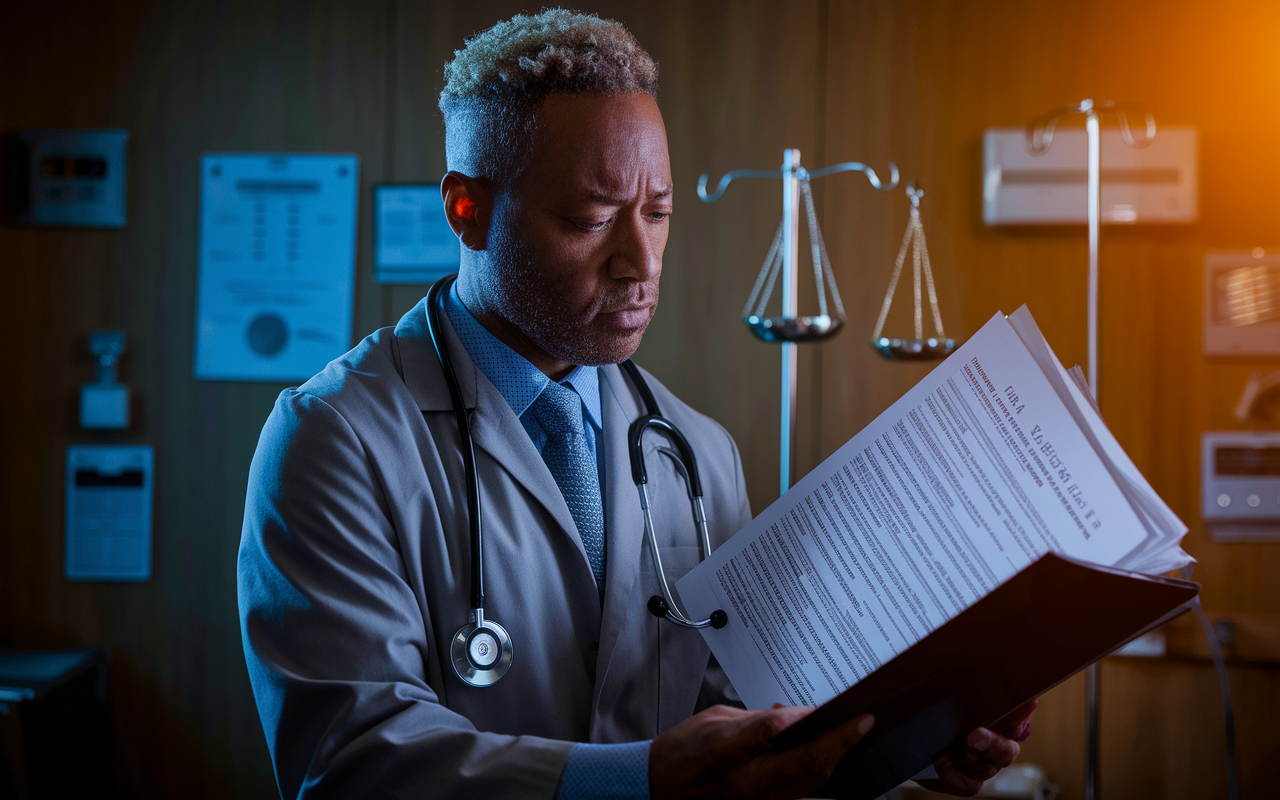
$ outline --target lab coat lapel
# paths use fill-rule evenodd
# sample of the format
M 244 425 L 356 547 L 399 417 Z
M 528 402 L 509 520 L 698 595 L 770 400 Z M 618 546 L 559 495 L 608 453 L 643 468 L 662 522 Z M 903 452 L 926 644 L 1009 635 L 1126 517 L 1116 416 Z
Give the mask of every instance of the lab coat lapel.
M 628 455 L 628 434 L 630 426 L 643 412 L 632 388 L 618 366 L 600 367 L 605 469 L 605 504 L 607 539 L 606 592 L 597 667 L 597 696 L 605 681 L 617 648 L 619 633 L 627 616 L 635 611 L 635 605 L 647 599 L 634 596 L 643 542 L 644 522 L 636 487 L 632 481 Z
M 470 426 L 474 445 L 487 453 L 545 509 L 578 550 L 590 574 L 589 563 L 574 522 L 559 487 L 518 419 L 501 394 L 475 365 L 466 349 L 458 339 L 446 314 L 440 314 L 440 321 L 465 405 L 471 411 Z M 424 412 L 452 412 L 453 405 L 428 333 L 425 299 L 404 316 L 395 329 L 398 352 L 406 385 Z
M 523 426 L 501 394 L 483 374 L 475 369 L 481 398 L 472 417 L 472 434 L 476 446 L 488 453 L 547 510 L 562 530 L 574 543 L 590 573 L 589 561 L 572 517 L 559 487 Z

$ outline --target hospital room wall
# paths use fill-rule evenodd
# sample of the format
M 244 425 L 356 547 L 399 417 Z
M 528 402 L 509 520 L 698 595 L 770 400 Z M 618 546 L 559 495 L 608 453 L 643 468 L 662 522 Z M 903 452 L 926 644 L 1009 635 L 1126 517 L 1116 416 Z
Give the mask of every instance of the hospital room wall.
M 4 530 L 0 545 L 0 647 L 104 646 L 109 652 L 115 764 L 122 797 L 270 797 L 276 791 L 240 648 L 234 569 L 248 466 L 260 428 L 282 384 L 200 382 L 192 379 L 199 156 L 204 151 L 350 151 L 362 156 L 365 206 L 369 179 L 382 176 L 388 15 L 385 3 L 107 3 L 62 1 L 0 4 L 0 128 L 118 127 L 130 130 L 129 225 L 121 231 L 0 228 L 5 313 L 0 315 L 6 360 L 1 396 Z M 144 584 L 71 583 L 62 579 L 62 464 L 67 443 L 147 442 L 156 448 L 156 492 L 152 579 Z M 134 425 L 119 434 L 82 431 L 76 424 L 78 386 L 93 375 L 85 336 L 100 327 L 122 327 L 130 337 L 121 375 L 135 394 Z M 358 296 L 370 290 L 364 259 Z
M 0 334 L 8 340 L 5 391 L 0 393 L 0 461 L 3 465 L 0 550 L 0 649 L 103 645 L 110 653 L 115 762 L 123 795 L 142 797 L 269 797 L 275 788 L 240 649 L 235 593 L 235 561 L 248 465 L 263 421 L 283 384 L 196 381 L 192 377 L 199 156 L 208 151 L 353 152 L 361 157 L 361 196 L 354 336 L 391 322 L 416 302 L 425 287 L 386 288 L 372 281 L 369 195 L 374 182 L 438 180 L 443 168 L 443 142 L 435 104 L 442 63 L 466 36 L 522 8 L 520 3 L 308 2 L 117 2 L 58 0 L 39 4 L 0 3 L 0 129 L 121 127 L 130 130 L 129 225 L 121 231 L 41 230 L 0 226 L 3 297 Z M 681 185 L 690 188 L 712 152 L 741 163 L 774 163 L 798 119 L 811 138 L 818 59 L 797 59 L 773 46 L 779 36 L 812 55 L 817 38 L 817 4 L 799 4 L 779 23 L 781 4 L 730 5 L 669 3 L 637 9 L 622 3 L 601 10 L 633 22 L 641 38 L 659 51 L 670 85 L 671 129 Z M 145 584 L 69 583 L 62 578 L 63 461 L 66 444 L 144 442 L 157 447 L 154 576 Z M 776 196 L 744 197 L 730 216 L 711 213 L 676 236 L 671 247 L 702 263 L 695 282 L 667 281 L 663 322 L 655 330 L 646 362 L 673 376 L 696 351 L 726 365 L 738 396 L 751 397 L 751 364 L 736 346 L 738 287 L 718 287 L 718 260 L 755 261 L 754 245 L 744 235 L 759 216 L 772 217 Z M 99 327 L 124 327 L 130 339 L 121 375 L 136 395 L 134 427 L 118 434 L 85 432 L 76 426 L 78 386 L 92 377 L 86 334 Z M 774 410 L 735 409 L 726 388 L 702 385 L 697 402 L 740 431 Z
M 355 336 L 392 322 L 419 299 L 424 287 L 385 287 L 372 282 L 368 189 L 374 182 L 438 180 L 444 146 L 434 105 L 442 62 L 465 36 L 522 7 L 520 3 L 341 2 L 101 3 L 64 1 L 0 6 L 0 128 L 117 126 L 131 129 L 130 226 L 121 232 L 0 229 L 7 372 L 22 389 L 1 393 L 0 647 L 105 645 L 111 651 L 118 775 L 130 796 L 269 796 L 274 788 L 239 649 L 234 590 L 234 563 L 248 460 L 279 384 L 207 383 L 191 379 L 198 157 L 213 150 L 355 152 L 362 158 Z M 1280 34 L 1274 5 L 1177 3 L 673 2 L 581 4 L 627 22 L 659 60 L 677 196 L 659 314 L 637 359 L 693 405 L 721 421 L 739 441 L 756 510 L 776 497 L 777 349 L 752 340 L 736 320 L 778 219 L 778 185 L 744 181 L 715 206 L 701 205 L 692 191 L 699 173 L 778 165 L 783 147 L 799 147 L 808 166 L 857 158 L 880 168 L 891 158 L 927 188 L 924 215 L 948 327 L 969 334 L 994 312 L 1028 302 L 1064 361 L 1084 361 L 1084 237 L 1081 229 L 990 230 L 980 223 L 980 132 L 989 125 L 1015 125 L 1053 105 L 1092 95 L 1147 101 L 1163 121 L 1196 124 L 1202 131 L 1202 221 L 1182 228 L 1103 230 L 1103 409 L 1124 445 L 1193 531 L 1188 540 L 1210 610 L 1278 614 L 1274 548 L 1208 544 L 1196 515 L 1198 430 L 1233 427 L 1228 412 L 1253 362 L 1207 363 L 1198 352 L 1199 262 L 1204 249 L 1267 246 L 1280 186 L 1280 159 L 1266 143 L 1280 112 L 1256 100 L 1276 96 L 1280 71 L 1264 61 Z M 907 217 L 903 194 L 879 195 L 858 178 L 842 175 L 814 188 L 851 322 L 840 338 L 802 351 L 798 469 L 809 469 L 919 379 L 924 368 L 879 361 L 865 345 Z M 1114 661 L 1104 669 L 1104 785 L 1114 797 L 1214 797 L 1225 787 L 1214 684 L 1203 661 Z M 61 579 L 62 459 L 66 443 L 142 441 L 158 447 L 155 576 L 144 585 L 70 584 Z M 138 424 L 120 436 L 77 430 L 75 388 L 91 376 L 84 338 L 91 328 L 124 326 L 131 338 L 123 376 L 139 396 Z M 1083 771 L 1082 683 L 1075 680 L 1048 696 L 1027 753 L 1077 798 Z M 1280 751 L 1268 710 L 1280 707 L 1280 679 L 1270 666 L 1234 666 L 1248 797 L 1267 793 L 1263 766 Z
M 1196 125 L 1201 135 L 1200 220 L 1190 226 L 1103 228 L 1101 400 L 1105 418 L 1159 493 L 1192 528 L 1187 540 L 1209 611 L 1233 616 L 1252 631 L 1232 667 L 1244 796 L 1274 792 L 1270 768 L 1280 749 L 1272 716 L 1280 704 L 1280 591 L 1274 578 L 1280 563 L 1277 545 L 1212 544 L 1199 521 L 1199 432 L 1241 427 L 1229 415 L 1249 373 L 1275 360 L 1206 360 L 1200 352 L 1201 267 L 1205 251 L 1274 247 L 1280 184 L 1280 150 L 1273 144 L 1280 117 L 1280 74 L 1271 57 L 1280 38 L 1280 4 L 943 2 L 868 2 L 818 3 L 818 107 L 791 122 L 782 141 L 761 129 L 751 135 L 771 142 L 773 161 L 744 162 L 734 154 L 714 152 L 692 172 L 771 166 L 782 146 L 800 146 L 809 166 L 859 159 L 878 168 L 891 159 L 926 188 L 923 214 L 950 334 L 970 334 L 995 313 L 1028 304 L 1065 364 L 1085 363 L 1085 237 L 1083 228 L 991 229 L 981 221 L 981 134 L 990 125 L 1018 126 L 1050 108 L 1090 96 L 1147 102 L 1164 123 Z M 857 177 L 841 176 L 814 184 L 824 230 L 851 319 L 850 329 L 826 344 L 802 348 L 796 472 L 801 475 L 857 432 L 926 373 L 929 366 L 884 362 L 867 345 L 908 216 L 904 194 L 879 195 Z M 1207 660 L 1110 659 L 1103 665 L 1102 784 L 1109 797 L 1225 797 L 1225 760 L 1216 682 Z M 662 353 L 673 364 L 658 373 L 731 429 L 745 455 L 755 510 L 776 498 L 776 354 L 741 331 L 731 346 L 751 358 L 750 401 L 695 354 Z M 1084 753 L 1083 678 L 1076 678 L 1047 695 L 1024 757 L 1046 767 L 1068 797 L 1083 797 Z M 708 220 L 741 212 L 746 197 L 769 199 L 763 214 L 753 209 L 746 254 L 724 253 L 709 284 L 733 287 L 735 300 L 743 298 L 777 220 L 776 189 L 735 186 L 715 207 L 686 202 L 676 221 L 704 230 Z M 667 267 L 680 284 L 706 262 L 670 256 Z M 901 295 L 888 325 L 909 331 L 909 300 Z M 811 88 L 796 84 L 783 96 L 751 95 L 781 106 Z M 684 325 L 697 321 L 697 295 L 690 295 Z M 724 336 L 709 322 L 702 342 Z M 811 50 L 787 42 L 798 59 Z
M 1200 130 L 1200 218 L 1188 226 L 1103 227 L 1101 239 L 1101 404 L 1105 419 L 1152 484 L 1191 529 L 1184 545 L 1196 558 L 1205 607 L 1252 625 L 1254 654 L 1272 662 L 1232 667 L 1239 727 L 1243 796 L 1274 793 L 1269 767 L 1280 752 L 1280 737 L 1269 718 L 1280 705 L 1280 674 L 1273 664 L 1280 649 L 1280 545 L 1210 543 L 1199 518 L 1199 433 L 1240 428 L 1230 413 L 1251 371 L 1276 368 L 1275 360 L 1208 360 L 1200 353 L 1201 271 L 1205 251 L 1275 248 L 1280 195 L 1280 153 L 1274 138 L 1280 123 L 1280 74 L 1272 56 L 1280 39 L 1280 5 L 1273 3 L 1063 3 L 832 2 L 829 7 L 826 111 L 828 162 L 855 157 L 877 164 L 891 157 L 926 189 L 923 214 L 947 323 L 967 336 L 994 314 L 1028 304 L 1064 364 L 1086 363 L 1086 240 L 1084 228 L 992 229 L 981 221 L 981 134 L 987 126 L 1017 126 L 1052 107 L 1090 97 L 1145 101 L 1163 124 L 1192 124 Z M 1102 739 L 1104 792 L 1111 797 L 1225 797 L 1225 758 L 1215 680 L 1207 661 L 1110 659 L 1103 667 Z M 849 305 L 857 330 L 826 345 L 810 375 L 809 466 L 850 437 L 929 369 L 882 362 L 866 344 L 908 215 L 901 193 L 887 201 L 853 182 L 829 181 L 823 191 L 827 239 L 845 282 L 861 289 Z M 1048 696 L 1025 757 L 1049 768 L 1069 798 L 1083 795 L 1083 681 L 1077 678 Z M 909 330 L 909 300 L 899 298 L 899 331 Z

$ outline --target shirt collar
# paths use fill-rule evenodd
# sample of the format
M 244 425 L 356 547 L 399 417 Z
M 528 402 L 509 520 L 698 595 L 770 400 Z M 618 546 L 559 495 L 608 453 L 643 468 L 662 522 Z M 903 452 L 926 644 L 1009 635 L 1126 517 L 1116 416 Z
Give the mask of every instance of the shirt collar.
M 522 416 L 551 380 L 529 361 L 506 345 L 480 324 L 458 296 L 456 282 L 450 289 L 445 304 L 446 312 L 456 333 L 476 365 L 497 389 L 518 417 Z M 602 430 L 602 419 L 598 369 L 594 366 L 577 366 L 560 383 L 570 385 L 581 398 L 587 418 L 596 430 Z

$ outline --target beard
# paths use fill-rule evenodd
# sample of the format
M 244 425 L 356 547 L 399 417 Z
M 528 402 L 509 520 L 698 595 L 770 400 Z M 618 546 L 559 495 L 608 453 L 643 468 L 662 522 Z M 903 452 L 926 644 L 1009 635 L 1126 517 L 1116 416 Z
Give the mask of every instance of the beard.
M 657 308 L 658 282 L 617 281 L 606 284 L 581 307 L 574 307 L 570 301 L 579 296 L 577 281 L 572 275 L 552 276 L 538 266 L 533 253 L 522 238 L 508 229 L 498 229 L 490 242 L 490 263 L 478 278 L 477 287 L 490 301 L 494 310 L 533 344 L 551 357 L 574 365 L 595 366 L 618 363 L 630 357 L 638 347 L 652 315 L 640 327 L 623 329 L 608 326 L 600 317 L 601 313 L 633 305 L 642 298 Z

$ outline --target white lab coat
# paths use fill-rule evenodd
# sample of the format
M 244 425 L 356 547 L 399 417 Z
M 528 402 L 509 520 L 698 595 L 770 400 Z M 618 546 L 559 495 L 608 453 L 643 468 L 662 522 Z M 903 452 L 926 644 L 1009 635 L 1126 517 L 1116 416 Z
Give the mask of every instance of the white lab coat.
M 282 393 L 262 433 L 252 465 L 239 560 L 239 602 L 246 659 L 281 791 L 284 797 L 552 797 L 572 743 L 649 739 L 704 706 L 737 699 L 699 634 L 650 616 L 645 603 L 658 590 L 626 447 L 627 427 L 643 412 L 639 398 L 617 366 L 601 368 L 607 569 L 603 610 L 571 515 L 554 480 L 510 407 L 474 364 L 441 316 L 471 422 L 483 507 L 486 615 L 509 630 L 514 648 L 513 667 L 503 680 L 490 688 L 468 687 L 450 667 L 449 639 L 468 618 L 470 560 L 464 473 L 449 395 L 427 335 L 423 302 L 394 327 L 378 331 L 302 386 Z M 739 458 L 731 436 L 646 375 L 663 413 L 682 430 L 698 457 L 713 546 L 735 533 L 751 518 Z M 672 583 L 698 562 L 697 538 L 685 486 L 659 434 L 646 437 L 647 468 L 664 563 Z

